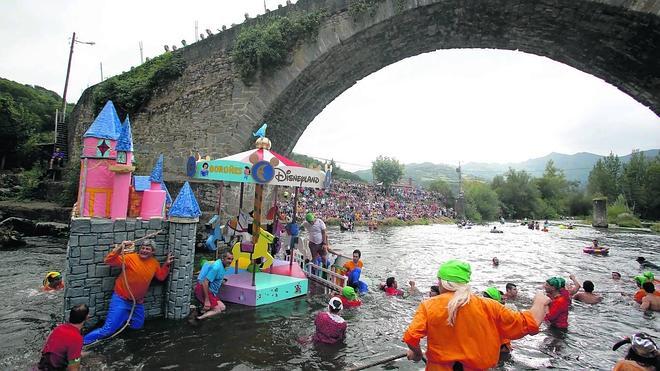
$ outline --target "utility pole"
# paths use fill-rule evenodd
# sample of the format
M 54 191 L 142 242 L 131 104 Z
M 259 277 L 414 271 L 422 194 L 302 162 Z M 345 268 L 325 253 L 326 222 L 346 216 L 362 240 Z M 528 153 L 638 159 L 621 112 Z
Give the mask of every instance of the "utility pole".
M 143 42 L 141 41 L 139 41 L 140 56 L 141 64 L 144 63 L 143 52 Z
M 104 80 L 103 71 L 102 65 L 102 62 L 100 62 L 100 68 L 101 82 L 105 81 Z
M 72 58 L 74 47 L 75 42 L 76 34 L 77 33 L 73 32 L 70 48 L 70 52 L 69 56 L 67 69 L 64 89 L 63 93 L 62 112 L 62 120 L 60 121 L 64 122 L 65 121 L 66 111 L 66 98 L 70 73 Z
M 458 197 L 456 198 L 454 211 L 457 218 L 461 220 L 465 218 L 464 201 L 464 193 L 462 183 L 462 171 L 460 162 L 459 160 L 459 165 L 456 171 L 458 174 Z

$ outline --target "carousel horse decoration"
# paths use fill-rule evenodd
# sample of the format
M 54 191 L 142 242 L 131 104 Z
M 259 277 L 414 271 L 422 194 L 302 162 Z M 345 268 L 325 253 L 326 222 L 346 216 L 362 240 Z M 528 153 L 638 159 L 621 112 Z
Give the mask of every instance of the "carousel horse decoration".
M 253 221 L 252 216 L 240 209 L 239 216 L 229 220 L 224 227 L 222 233 L 223 240 L 229 243 L 233 239 L 240 237 L 242 238 L 242 241 L 252 241 L 252 236 L 249 230 L 249 226 Z
M 269 252 L 269 244 L 274 242 L 275 237 L 263 228 L 259 228 L 260 232 L 256 245 L 249 241 L 236 242 L 233 246 L 232 251 L 235 263 L 242 269 L 246 269 L 252 260 L 256 260 L 262 258 L 263 263 L 261 266 L 262 269 L 267 269 L 273 264 L 273 257 Z
M 207 230 L 209 231 L 209 235 L 205 243 L 206 246 L 209 251 L 217 251 L 217 241 L 221 241 L 221 242 L 225 241 L 222 232 L 222 228 L 219 215 L 214 215 L 206 224 Z

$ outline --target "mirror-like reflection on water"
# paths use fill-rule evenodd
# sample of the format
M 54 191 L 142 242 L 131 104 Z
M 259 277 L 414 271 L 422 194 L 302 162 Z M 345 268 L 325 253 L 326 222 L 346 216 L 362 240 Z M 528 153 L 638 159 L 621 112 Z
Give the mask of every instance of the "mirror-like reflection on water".
M 401 287 L 406 288 L 408 280 L 415 280 L 423 294 L 437 281 L 435 277 L 439 264 L 450 257 L 462 259 L 472 263 L 472 286 L 479 291 L 496 284 L 503 292 L 506 282 L 517 283 L 521 297 L 515 304 L 519 309 L 528 308 L 535 290 L 550 276 L 575 274 L 580 281 L 589 280 L 595 282 L 596 292 L 603 292 L 604 302 L 593 306 L 574 302 L 569 317 L 569 332 L 557 335 L 545 329 L 537 335 L 514 341 L 512 358 L 501 367 L 508 370 L 551 367 L 567 369 L 611 369 L 615 361 L 624 355 L 626 346 L 615 353 L 610 347 L 622 336 L 641 331 L 660 334 L 658 314 L 644 315 L 629 296 L 637 289 L 631 279 L 641 271 L 634 259 L 641 254 L 656 262 L 660 259 L 660 235 L 619 233 L 583 228 L 564 230 L 553 228 L 547 233 L 529 230 L 525 227 L 507 223 L 502 234 L 491 234 L 488 227 L 475 226 L 471 229 L 460 229 L 452 225 L 414 226 L 340 233 L 338 229 L 330 228 L 331 246 L 349 255 L 355 247 L 362 251 L 365 265 L 363 276 L 372 286 L 390 276 L 395 276 Z M 290 369 L 319 370 L 344 369 L 376 361 L 405 350 L 401 337 L 422 297 L 391 298 L 378 291 L 372 291 L 363 297 L 364 304 L 357 309 L 344 310 L 342 315 L 349 323 L 347 344 L 337 347 L 321 347 L 310 343 L 314 314 L 325 307 L 328 297 L 318 288 L 309 296 L 254 309 L 230 304 L 226 313 L 195 326 L 183 321 L 149 320 L 142 331 L 127 331 L 119 337 L 97 347 L 84 363 L 88 368 L 137 369 Z M 2 292 L 0 296 L 0 368 L 24 369 L 37 361 L 45 337 L 61 314 L 61 293 L 42 293 L 37 290 L 45 271 L 62 269 L 66 241 L 36 239 L 37 247 L 0 252 Z M 604 257 L 584 254 L 581 249 L 597 237 L 601 245 L 611 247 L 610 256 Z M 401 359 L 379 367 L 389 369 L 417 370 L 424 366 Z M 611 271 L 620 271 L 624 279 L 618 282 L 611 279 Z M 491 259 L 496 256 L 501 260 L 498 267 L 492 267 Z

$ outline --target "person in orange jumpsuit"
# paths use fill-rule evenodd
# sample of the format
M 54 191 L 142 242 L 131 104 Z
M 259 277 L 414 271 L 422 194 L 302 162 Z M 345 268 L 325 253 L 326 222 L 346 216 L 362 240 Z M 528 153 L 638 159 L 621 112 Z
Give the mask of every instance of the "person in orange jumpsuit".
M 478 296 L 472 293 L 470 285 L 471 268 L 469 264 L 458 260 L 450 260 L 441 265 L 438 275 L 441 294 L 422 302 L 402 339 L 409 346 L 408 359 L 416 362 L 422 359 L 422 351 L 420 347 L 420 338 L 427 337 L 427 370 L 452 370 L 459 366 L 464 370 L 475 370 L 491 368 L 497 365 L 503 339 L 517 339 L 529 334 L 537 333 L 547 310 L 549 299 L 544 293 L 537 293 L 530 310 L 521 312 L 512 311 L 496 301 Z

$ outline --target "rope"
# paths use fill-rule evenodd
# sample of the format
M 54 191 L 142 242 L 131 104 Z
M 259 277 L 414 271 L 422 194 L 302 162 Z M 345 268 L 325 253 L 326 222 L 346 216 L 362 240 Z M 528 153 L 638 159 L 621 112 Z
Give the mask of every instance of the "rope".
M 123 326 L 117 331 L 107 338 L 99 339 L 85 346 L 86 348 L 92 347 L 103 341 L 109 340 L 119 335 L 129 325 L 135 310 L 137 304 L 136 299 L 133 294 L 127 279 L 125 260 L 126 249 L 122 248 L 121 252 L 122 268 L 123 276 L 125 285 L 128 291 L 132 301 L 132 306 L 127 319 Z M 137 242 L 156 236 L 164 230 L 160 230 L 146 235 L 133 241 L 134 247 Z

